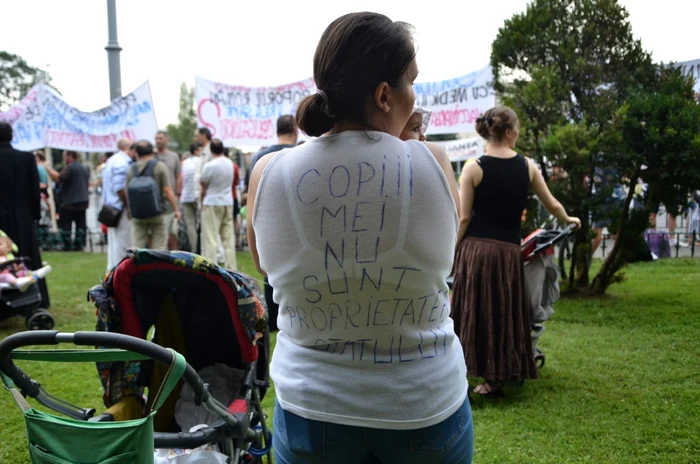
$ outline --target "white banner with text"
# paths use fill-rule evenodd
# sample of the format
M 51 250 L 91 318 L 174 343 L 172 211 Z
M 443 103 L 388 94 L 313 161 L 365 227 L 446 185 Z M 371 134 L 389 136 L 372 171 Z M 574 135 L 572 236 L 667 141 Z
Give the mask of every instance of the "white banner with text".
M 451 162 L 458 162 L 465 161 L 469 159 L 478 158 L 484 155 L 485 147 L 485 141 L 480 137 L 472 137 L 468 138 L 449 141 L 435 142 L 435 143 L 441 146 L 446 151 Z
M 303 98 L 314 93 L 316 88 L 312 78 L 288 84 L 271 87 L 247 87 L 216 82 L 197 76 L 195 87 L 195 102 L 199 127 L 206 127 L 211 130 L 213 137 L 221 139 L 226 146 L 259 145 L 267 146 L 276 143 L 276 121 L 279 116 L 294 114 L 299 103 Z M 458 78 L 441 81 L 415 84 L 416 104 L 432 112 L 427 134 L 467 133 L 475 131 L 475 121 L 484 112 L 495 105 L 495 94 L 492 87 L 493 75 L 491 67 L 487 67 Z
M 83 112 L 70 105 L 52 88 L 44 84 L 36 84 L 19 103 L 6 112 L 0 113 L 0 120 L 8 121 L 13 127 L 13 147 L 20 150 L 29 151 L 45 147 L 86 152 L 99 152 L 116 151 L 118 139 L 124 138 L 134 141 L 144 139 L 153 142 L 158 131 L 149 83 L 147 82 L 129 94 L 114 100 L 109 106 L 93 112 Z

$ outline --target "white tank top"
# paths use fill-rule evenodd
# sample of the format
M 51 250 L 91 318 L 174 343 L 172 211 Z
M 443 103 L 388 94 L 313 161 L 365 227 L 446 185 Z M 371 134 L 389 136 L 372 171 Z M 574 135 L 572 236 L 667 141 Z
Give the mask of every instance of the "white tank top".
M 414 429 L 430 426 L 445 420 L 461 406 L 467 395 L 466 368 L 462 349 L 454 330 L 446 281 L 451 271 L 458 227 L 457 211 L 444 173 L 427 147 L 418 141 L 404 142 L 385 133 L 351 131 L 312 140 L 301 146 L 279 152 L 264 169 L 257 194 L 253 220 L 261 266 L 267 274 L 279 307 L 277 343 L 270 368 L 278 400 L 284 409 L 309 419 L 355 426 L 389 429 Z

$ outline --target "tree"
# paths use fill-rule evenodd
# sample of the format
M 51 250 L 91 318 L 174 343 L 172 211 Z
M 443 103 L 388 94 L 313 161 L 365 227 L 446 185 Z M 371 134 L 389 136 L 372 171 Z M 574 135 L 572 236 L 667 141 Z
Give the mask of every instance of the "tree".
M 594 293 L 602 294 L 615 280 L 616 273 L 639 252 L 644 231 L 648 226 L 650 207 L 655 204 L 664 203 L 671 214 L 677 214 L 685 205 L 685 201 L 700 184 L 700 167 L 697 162 L 700 157 L 700 106 L 695 101 L 693 89 L 694 79 L 690 76 L 685 76 L 676 66 L 662 67 L 658 71 L 651 86 L 634 92 L 616 114 L 615 122 L 604 144 L 606 148 L 606 160 L 619 172 L 628 192 L 617 228 L 618 238 L 592 285 Z M 638 178 L 649 186 L 645 207 L 635 211 L 630 210 Z
M 0 51 L 0 110 L 6 110 L 11 106 L 15 104 L 36 84 L 40 82 L 50 83 L 51 77 L 47 72 L 31 66 L 21 57 L 5 51 Z
M 567 174 L 565 180 L 558 181 L 558 192 L 569 211 L 582 219 L 582 228 L 577 232 L 573 255 L 571 276 L 578 269 L 578 278 L 570 277 L 571 291 L 589 287 L 590 214 L 600 218 L 600 207 L 605 191 L 596 185 L 596 168 L 601 167 L 601 143 L 618 110 L 632 90 L 653 80 L 654 68 L 650 57 L 643 49 L 640 42 L 634 39 L 626 10 L 614 0 L 534 0 L 522 14 L 518 14 L 505 22 L 492 46 L 491 63 L 494 69 L 494 86 L 504 103 L 514 108 L 521 118 L 522 136 L 518 149 L 538 161 L 546 177 L 549 166 L 563 167 Z
M 194 96 L 194 89 L 188 89 L 187 85 L 183 82 L 180 88 L 178 122 L 175 124 L 169 124 L 166 128 L 170 138 L 177 146 L 177 150 L 181 152 L 188 150 L 193 140 L 194 131 L 197 127 Z

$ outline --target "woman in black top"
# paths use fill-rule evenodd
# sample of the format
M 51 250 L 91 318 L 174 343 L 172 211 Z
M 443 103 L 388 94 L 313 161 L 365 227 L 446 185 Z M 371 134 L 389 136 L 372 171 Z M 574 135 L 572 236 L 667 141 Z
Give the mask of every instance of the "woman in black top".
M 488 110 L 477 122 L 477 131 L 487 141 L 486 154 L 476 162 L 468 164 L 462 177 L 460 191 L 461 217 L 454 273 L 453 314 L 456 329 L 461 339 L 470 376 L 484 377 L 487 382 L 474 388 L 475 393 L 488 396 L 502 396 L 501 383 L 509 381 L 521 381 L 539 377 L 532 351 L 528 303 L 526 298 L 520 243 L 521 214 L 525 208 L 530 186 L 550 213 L 562 223 L 580 225 L 578 218 L 568 216 L 561 203 L 553 197 L 535 163 L 514 151 L 519 132 L 518 117 L 512 109 L 502 106 Z

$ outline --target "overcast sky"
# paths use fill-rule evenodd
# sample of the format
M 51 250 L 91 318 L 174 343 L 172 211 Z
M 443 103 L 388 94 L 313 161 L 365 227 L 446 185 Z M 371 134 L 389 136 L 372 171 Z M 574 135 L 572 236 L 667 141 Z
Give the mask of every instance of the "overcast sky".
M 251 86 L 284 84 L 312 76 L 312 57 L 319 38 L 328 23 L 346 12 L 368 10 L 381 12 L 393 19 L 410 22 L 417 29 L 419 81 L 435 81 L 460 76 L 488 64 L 491 44 L 504 20 L 525 9 L 528 0 L 468 1 L 427 0 L 419 1 L 353 0 L 349 2 L 320 1 L 142 0 L 117 0 L 118 38 L 123 50 L 121 54 L 122 91 L 127 94 L 146 80 L 150 81 L 158 124 L 163 127 L 177 118 L 179 88 L 182 81 L 193 87 L 195 75 L 227 83 Z M 53 78 L 53 84 L 71 104 L 85 111 L 96 110 L 109 104 L 107 56 L 104 47 L 108 43 L 106 0 L 8 0 L 3 3 L 3 20 L 0 29 L 0 48 L 22 56 L 33 66 L 48 69 Z M 657 61 L 683 61 L 700 58 L 700 41 L 697 34 L 700 5 L 699 0 L 667 0 L 663 1 L 623 0 L 630 13 L 634 33 Z

